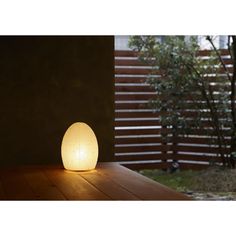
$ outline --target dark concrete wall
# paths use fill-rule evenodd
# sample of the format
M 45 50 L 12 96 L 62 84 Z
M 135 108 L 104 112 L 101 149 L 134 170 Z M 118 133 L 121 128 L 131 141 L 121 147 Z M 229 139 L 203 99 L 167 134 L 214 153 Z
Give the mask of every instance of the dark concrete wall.
M 61 163 L 61 156 L 60 151 L 62 138 L 67 128 L 76 121 L 82 121 L 88 123 L 94 131 L 97 137 L 99 145 L 99 161 L 113 161 L 113 142 L 114 94 L 113 67 L 113 37 L 104 36 L 44 37 L 7 37 L 1 36 L 0 41 L 0 146 L 0 165 L 48 164 Z

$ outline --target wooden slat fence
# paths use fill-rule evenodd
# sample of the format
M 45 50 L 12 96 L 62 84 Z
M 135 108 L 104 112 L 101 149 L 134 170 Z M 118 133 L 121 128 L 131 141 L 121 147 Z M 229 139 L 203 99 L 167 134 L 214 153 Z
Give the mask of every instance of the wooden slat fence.
M 155 91 L 146 82 L 146 78 L 152 69 L 138 61 L 137 53 L 132 51 L 115 51 L 115 155 L 116 159 L 125 165 L 135 169 L 146 168 L 163 168 L 169 165 L 173 159 L 178 160 L 182 168 L 197 168 L 205 167 L 211 161 L 221 162 L 221 160 L 218 156 L 218 148 L 209 144 L 212 137 L 206 135 L 205 130 L 193 130 L 189 137 L 179 138 L 174 146 L 170 143 L 162 143 L 161 133 L 171 134 L 171 130 L 161 126 L 158 113 L 154 113 L 148 106 L 149 100 L 156 96 Z M 214 91 L 217 93 L 225 80 L 224 73 L 216 78 L 210 75 L 205 77 L 210 82 L 214 82 Z M 228 50 L 222 50 L 223 60 L 225 61 L 230 72 L 232 72 L 232 61 L 229 59 Z M 207 60 L 207 56 L 209 56 L 210 50 L 199 51 L 199 55 Z M 185 112 L 190 119 L 194 119 L 195 111 L 186 110 Z M 210 115 L 207 110 L 205 113 L 206 118 Z M 206 129 L 208 128 L 206 120 Z M 201 101 L 200 95 L 198 100 Z M 224 150 L 227 152 L 230 150 Z

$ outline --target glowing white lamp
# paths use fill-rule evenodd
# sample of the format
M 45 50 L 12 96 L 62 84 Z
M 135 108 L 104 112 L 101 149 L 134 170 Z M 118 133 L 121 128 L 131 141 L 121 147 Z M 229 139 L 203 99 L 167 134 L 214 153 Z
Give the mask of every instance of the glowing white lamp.
M 93 131 L 86 123 L 80 122 L 76 122 L 69 127 L 65 133 L 62 141 L 61 152 L 64 168 L 68 170 L 79 171 L 91 170 L 94 169 L 97 163 L 98 155 L 98 145 L 96 137 Z

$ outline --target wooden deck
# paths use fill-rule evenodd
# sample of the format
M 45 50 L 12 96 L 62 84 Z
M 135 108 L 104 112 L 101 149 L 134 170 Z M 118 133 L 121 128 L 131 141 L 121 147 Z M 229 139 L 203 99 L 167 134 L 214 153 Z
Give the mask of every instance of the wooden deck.
M 3 169 L 0 170 L 0 199 L 3 200 L 190 200 L 188 197 L 169 188 L 147 178 L 116 163 L 100 163 L 95 170 L 87 172 L 73 172 L 63 169 L 63 167 L 48 166 L 40 167 L 23 167 Z

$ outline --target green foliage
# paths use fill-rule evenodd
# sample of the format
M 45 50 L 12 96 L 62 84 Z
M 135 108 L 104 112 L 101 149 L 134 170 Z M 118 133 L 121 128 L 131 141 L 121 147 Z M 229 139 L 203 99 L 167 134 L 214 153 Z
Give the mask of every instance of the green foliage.
M 180 192 L 186 192 L 193 189 L 191 189 L 192 185 L 192 179 L 199 174 L 197 173 L 199 172 L 195 171 L 189 170 L 172 173 L 168 173 L 168 172 L 156 169 L 152 170 L 141 170 L 139 173 L 160 183 L 176 190 Z
M 229 192 L 236 192 L 236 170 L 228 169 L 217 167 L 213 167 L 199 171 L 185 170 L 171 174 L 161 170 L 156 169 L 152 170 L 140 170 L 139 173 L 160 183 L 181 192 L 195 191 L 198 192 L 220 192 L 224 193 Z
M 188 135 L 191 130 L 191 134 L 200 130 L 205 134 L 217 137 L 216 139 L 212 139 L 213 143 L 219 145 L 221 150 L 226 147 L 226 141 L 224 135 L 227 132 L 231 133 L 230 128 L 233 128 L 230 112 L 230 100 L 229 85 L 228 81 L 221 78 L 218 83 L 212 83 L 210 76 L 214 75 L 216 78 L 220 72 L 220 61 L 214 50 L 207 60 L 199 56 L 199 47 L 196 37 L 191 36 L 187 42 L 183 37 L 175 36 L 166 36 L 163 43 L 159 41 L 155 36 L 134 36 L 130 38 L 129 45 L 132 49 L 139 52 L 139 59 L 148 66 L 151 66 L 152 70 L 146 81 L 156 92 L 156 98 L 151 100 L 149 104 L 153 111 L 159 113 L 162 126 L 171 128 L 174 137 Z M 221 151 L 221 157 L 227 159 L 228 155 Z M 164 140 L 169 136 L 163 135 Z M 229 132 L 224 129 L 229 127 Z

